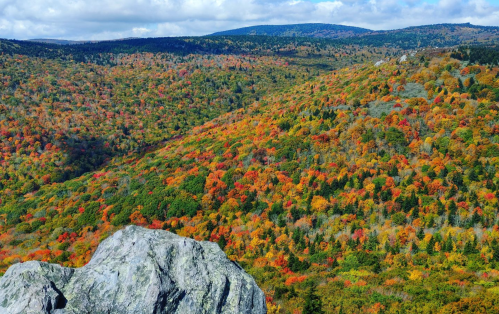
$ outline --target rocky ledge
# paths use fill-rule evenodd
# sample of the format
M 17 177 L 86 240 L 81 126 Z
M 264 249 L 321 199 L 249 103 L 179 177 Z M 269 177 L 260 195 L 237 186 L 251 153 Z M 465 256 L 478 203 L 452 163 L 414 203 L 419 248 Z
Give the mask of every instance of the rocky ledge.
M 230 261 L 215 243 L 197 241 L 160 230 L 151 230 L 135 226 L 130 226 L 118 232 L 100 244 L 91 260 L 86 266 L 76 269 L 67 268 L 57 265 L 34 261 L 12 265 L 0 280 L 0 313 L 10 314 L 27 313 L 67 314 L 92 313 L 120 314 L 207 313 L 241 313 L 255 314 L 266 313 L 265 297 L 251 276 L 246 273 L 237 263 Z

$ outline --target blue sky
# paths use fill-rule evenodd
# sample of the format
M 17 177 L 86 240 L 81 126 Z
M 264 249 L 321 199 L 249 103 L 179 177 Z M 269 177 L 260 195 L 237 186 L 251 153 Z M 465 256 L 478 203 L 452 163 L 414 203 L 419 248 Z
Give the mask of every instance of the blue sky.
M 430 4 L 435 4 L 439 2 L 438 0 L 423 0 L 419 2 L 424 2 Z M 329 0 L 309 0 L 309 1 L 314 3 L 325 2 L 332 2 L 332 0 L 328 1 Z M 489 2 L 491 4 L 499 4 L 499 0 L 489 0 L 486 2 Z M 397 1 L 402 4 L 407 1 L 405 1 L 401 0 Z M 459 2 L 458 0 L 457 2 Z
M 110 39 L 130 37 L 148 37 L 202 35 L 209 34 L 217 31 L 262 24 L 327 23 L 355 26 L 378 30 L 394 29 L 412 26 L 441 23 L 470 23 L 480 25 L 499 26 L 499 0 L 332 0 L 328 1 L 312 0 L 0 0 L 0 38 L 28 39 L 33 38 L 90 39 Z

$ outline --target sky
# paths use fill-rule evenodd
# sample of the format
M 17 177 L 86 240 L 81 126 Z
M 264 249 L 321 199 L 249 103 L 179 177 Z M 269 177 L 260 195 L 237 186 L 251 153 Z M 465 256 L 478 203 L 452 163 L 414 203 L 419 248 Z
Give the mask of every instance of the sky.
M 17 39 L 50 38 L 78 40 L 98 40 L 137 37 L 193 36 L 210 34 L 217 31 L 264 24 L 328 23 L 362 27 L 375 30 L 384 30 L 439 23 L 464 23 L 469 22 L 476 25 L 499 26 L 499 0 L 306 0 L 116 0 L 0 0 L 0 38 Z

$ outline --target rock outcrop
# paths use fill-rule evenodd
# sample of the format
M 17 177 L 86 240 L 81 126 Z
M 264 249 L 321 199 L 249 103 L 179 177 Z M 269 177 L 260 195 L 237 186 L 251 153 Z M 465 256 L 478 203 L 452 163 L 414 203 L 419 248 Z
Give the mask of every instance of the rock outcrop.
M 181 237 L 167 231 L 146 229 L 134 226 L 129 226 L 103 241 L 99 246 L 90 262 L 86 266 L 76 269 L 65 268 L 57 265 L 34 261 L 13 265 L 0 280 L 0 313 L 10 314 L 25 313 L 67 314 L 88 313 L 96 314 L 105 313 L 127 314 L 200 313 L 239 313 L 255 314 L 266 313 L 265 297 L 252 278 L 237 264 L 229 260 L 215 243 L 201 242 Z

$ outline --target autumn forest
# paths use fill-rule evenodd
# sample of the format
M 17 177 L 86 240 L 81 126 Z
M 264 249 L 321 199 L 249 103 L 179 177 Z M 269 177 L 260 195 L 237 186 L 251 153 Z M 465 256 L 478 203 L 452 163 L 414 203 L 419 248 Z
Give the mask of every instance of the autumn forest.
M 386 44 L 384 35 L 336 40 L 233 36 L 173 39 L 146 43 L 121 42 L 67 46 L 0 40 L 0 273 L 15 263 L 38 259 L 76 268 L 86 265 L 100 242 L 128 224 L 169 231 L 198 240 L 216 242 L 230 258 L 252 275 L 266 295 L 268 313 L 499 313 L 499 50 L 488 42 L 448 42 L 445 48 L 416 47 L 401 34 L 398 41 Z M 436 35 L 428 35 L 427 46 L 443 41 Z

